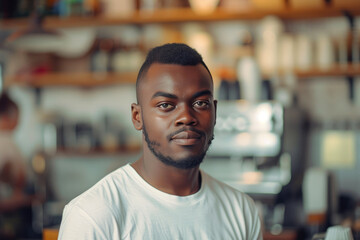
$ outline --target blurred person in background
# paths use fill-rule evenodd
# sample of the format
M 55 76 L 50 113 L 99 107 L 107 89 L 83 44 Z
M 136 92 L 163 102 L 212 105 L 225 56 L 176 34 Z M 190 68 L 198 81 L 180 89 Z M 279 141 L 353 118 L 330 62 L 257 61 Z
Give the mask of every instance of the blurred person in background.
M 213 97 L 213 80 L 210 72 L 197 51 L 184 44 L 167 44 L 151 49 L 139 72 L 136 85 L 137 103 L 131 105 L 133 126 L 143 133 L 142 156 L 135 162 L 124 166 L 109 174 L 88 190 L 73 200 L 65 207 L 59 233 L 59 239 L 67 240 L 116 239 L 220 239 L 253 240 L 262 239 L 258 214 L 253 200 L 245 194 L 211 177 L 199 168 L 211 143 L 216 119 L 216 101 Z
M 27 169 L 22 155 L 13 140 L 13 132 L 17 127 L 19 116 L 19 110 L 17 104 L 11 99 L 7 93 L 4 92 L 0 94 L 0 239 L 16 239 L 23 234 L 26 234 L 26 230 L 31 224 L 31 207 L 32 197 L 25 193 L 27 182 Z

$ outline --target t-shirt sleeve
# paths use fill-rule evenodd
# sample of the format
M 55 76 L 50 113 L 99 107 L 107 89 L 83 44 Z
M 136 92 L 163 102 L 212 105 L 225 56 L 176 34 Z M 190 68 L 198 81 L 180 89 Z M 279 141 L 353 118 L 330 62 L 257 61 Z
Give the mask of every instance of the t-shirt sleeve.
M 248 219 L 251 219 L 251 222 L 249 232 L 249 238 L 247 239 L 262 240 L 263 240 L 261 225 L 259 214 L 258 210 L 253 200 L 248 196 L 246 196 L 248 200 L 249 210 L 249 211 L 247 214 L 249 215 Z
M 248 239 L 252 239 L 263 240 L 262 232 L 261 229 L 261 225 L 260 220 L 258 216 L 258 212 L 256 210 L 256 215 L 254 219 L 252 231 L 251 237 Z
M 62 221 L 60 227 L 58 240 L 104 240 L 108 238 L 97 224 L 95 220 L 87 214 L 84 210 L 77 206 L 71 206 L 67 205 L 64 209 Z

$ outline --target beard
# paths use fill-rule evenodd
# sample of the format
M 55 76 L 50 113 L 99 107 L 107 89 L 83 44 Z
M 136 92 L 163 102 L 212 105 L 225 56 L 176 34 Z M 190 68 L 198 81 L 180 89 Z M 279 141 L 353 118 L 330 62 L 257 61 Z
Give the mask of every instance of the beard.
M 211 143 L 214 137 L 212 136 L 210 140 L 208 141 L 208 145 L 204 152 L 197 155 L 180 159 L 176 160 L 169 156 L 165 156 L 155 148 L 160 147 L 160 143 L 150 139 L 146 130 L 145 123 L 143 126 L 143 131 L 144 137 L 148 147 L 153 154 L 163 163 L 166 165 L 174 167 L 180 169 L 189 169 L 193 168 L 197 166 L 202 162 Z M 169 139 L 170 137 L 166 138 Z

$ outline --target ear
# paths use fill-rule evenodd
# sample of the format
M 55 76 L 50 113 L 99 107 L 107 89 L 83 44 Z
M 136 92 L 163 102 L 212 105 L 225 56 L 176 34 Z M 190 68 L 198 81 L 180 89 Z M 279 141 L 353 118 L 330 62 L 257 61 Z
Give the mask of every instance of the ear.
M 131 105 L 132 121 L 134 126 L 136 130 L 142 130 L 143 126 L 142 118 L 141 113 L 141 108 L 139 104 L 132 103 L 134 104 Z

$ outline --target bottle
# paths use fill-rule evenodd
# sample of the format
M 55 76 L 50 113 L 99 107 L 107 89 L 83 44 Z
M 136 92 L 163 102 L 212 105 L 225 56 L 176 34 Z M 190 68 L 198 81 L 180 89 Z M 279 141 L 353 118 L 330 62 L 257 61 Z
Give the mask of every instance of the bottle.
M 91 70 L 95 72 L 108 72 L 110 69 L 110 57 L 111 51 L 113 48 L 114 42 L 110 39 L 99 39 L 97 48 L 93 54 L 91 58 Z
M 239 83 L 240 94 L 241 98 L 246 100 L 252 104 L 259 102 L 261 99 L 261 82 L 262 80 L 260 68 L 258 63 L 254 56 L 253 36 L 248 31 L 243 40 L 241 48 L 242 48 L 242 55 L 238 61 L 236 69 L 236 73 L 237 79 Z
M 95 16 L 99 14 L 100 10 L 100 1 L 98 0 L 84 0 L 83 5 L 84 11 L 86 15 L 90 15 Z
M 120 42 L 116 42 L 115 45 L 114 50 L 111 56 L 111 71 L 114 72 L 119 72 L 123 71 L 126 67 L 127 61 L 126 52 L 124 48 Z

